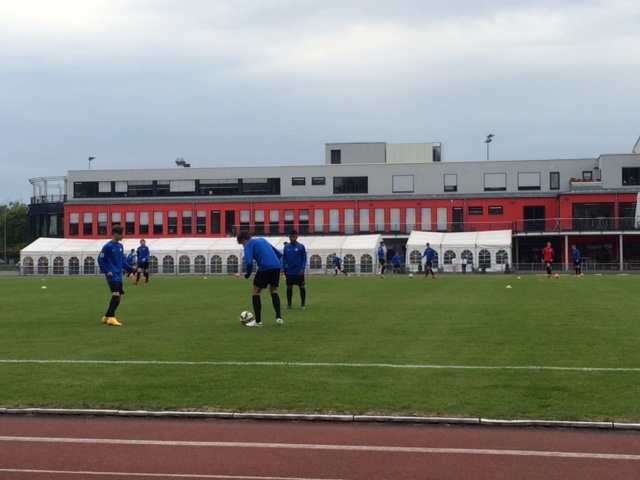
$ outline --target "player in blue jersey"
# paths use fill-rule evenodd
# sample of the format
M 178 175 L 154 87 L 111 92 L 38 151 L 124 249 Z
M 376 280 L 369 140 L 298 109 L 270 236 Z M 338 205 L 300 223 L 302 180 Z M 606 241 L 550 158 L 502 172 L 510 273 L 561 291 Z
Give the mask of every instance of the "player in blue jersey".
M 284 244 L 283 255 L 283 268 L 286 279 L 287 291 L 286 290 L 287 300 L 287 304 L 286 309 L 292 309 L 293 286 L 298 285 L 300 292 L 301 306 L 302 310 L 306 308 L 306 302 L 305 272 L 307 264 L 307 255 L 305 246 L 297 241 L 299 233 L 295 230 L 291 230 L 289 234 L 290 242 Z
M 436 254 L 435 250 L 430 247 L 430 243 L 426 242 L 426 248 L 422 256 L 426 258 L 425 269 L 425 278 L 427 278 L 431 272 L 432 278 L 435 278 L 435 275 L 433 271 L 433 262 L 435 258 L 435 254 Z
M 122 243 L 120 243 L 123 237 L 124 228 L 120 225 L 114 225 L 112 229 L 112 240 L 106 243 L 103 247 L 98 257 L 98 263 L 101 270 L 105 275 L 109 287 L 112 294 L 107 311 L 102 319 L 102 322 L 114 326 L 120 326 L 122 325 L 115 317 L 116 310 L 121 301 L 122 295 L 124 295 L 123 284 L 123 271 L 130 273 L 133 268 L 125 257 Z
M 384 274 L 387 266 L 386 258 L 387 252 L 385 245 L 383 241 L 380 241 L 380 246 L 378 247 L 377 254 L 379 263 L 381 267 L 381 278 L 384 278 Z
M 140 245 L 137 250 L 137 270 L 136 279 L 133 285 L 137 285 L 140 279 L 141 273 L 145 280 L 145 285 L 149 285 L 149 274 L 150 252 L 149 248 L 146 245 L 146 241 L 143 239 L 140 240 Z
M 393 272 L 396 274 L 400 274 L 401 263 L 402 261 L 402 256 L 398 253 L 397 253 L 393 256 L 392 261 Z
M 333 253 L 332 263 L 334 270 L 334 276 L 337 276 L 339 271 L 347 276 L 349 276 L 347 272 L 343 269 L 343 262 L 341 258 L 335 253 Z
M 265 238 L 252 238 L 249 232 L 242 230 L 237 237 L 237 242 L 243 246 L 244 250 L 246 266 L 245 278 L 247 279 L 251 276 L 254 260 L 257 264 L 258 269 L 254 277 L 252 293 L 252 303 L 254 311 L 255 319 L 245 324 L 246 326 L 251 327 L 262 326 L 261 313 L 261 292 L 268 286 L 276 316 L 276 321 L 279 325 L 283 323 L 281 316 L 281 305 L 278 290 L 280 275 L 282 253 L 275 248 Z
M 575 277 L 580 277 L 581 275 L 581 255 L 575 244 L 573 244 L 571 248 L 572 248 L 573 265 L 575 272 Z

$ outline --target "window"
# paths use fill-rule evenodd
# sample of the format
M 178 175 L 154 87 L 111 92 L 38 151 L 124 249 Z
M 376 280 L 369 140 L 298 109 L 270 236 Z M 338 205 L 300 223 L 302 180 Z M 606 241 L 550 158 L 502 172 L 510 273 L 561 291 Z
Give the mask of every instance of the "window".
M 491 215 L 503 215 L 503 207 L 501 206 L 489 206 L 488 209 L 488 214 Z
M 355 219 L 355 210 L 349 208 L 344 210 L 344 229 L 343 233 L 351 235 L 355 233 L 354 225 Z
M 127 195 L 130 197 L 146 197 L 153 196 L 153 181 L 128 181 L 128 190 Z
M 314 212 L 314 233 L 322 233 L 325 231 L 324 224 L 324 210 L 320 209 L 315 209 Z
M 170 180 L 170 193 L 195 193 L 195 180 Z
M 198 193 L 199 195 L 216 196 L 222 196 L 239 195 L 239 183 L 238 179 L 207 179 L 199 181 Z
M 332 233 L 337 233 L 340 231 L 339 216 L 340 211 L 337 209 L 330 209 L 329 212 L 329 231 Z
M 294 224 L 295 222 L 294 210 L 285 210 L 284 213 L 284 225 L 285 231 L 287 235 L 290 230 L 295 228 Z
M 550 189 L 553 190 L 559 190 L 560 188 L 560 173 L 558 172 L 550 172 Z
M 421 227 L 420 229 L 424 231 L 429 231 L 433 230 L 431 225 L 432 221 L 431 217 L 432 215 L 431 208 L 421 208 Z
M 149 212 L 139 212 L 140 235 L 145 235 L 149 234 Z
M 482 215 L 484 214 L 483 207 L 481 206 L 471 206 L 469 207 L 468 208 L 468 215 Z
M 456 192 L 457 190 L 457 175 L 455 174 L 445 174 L 444 177 L 444 192 Z
M 183 211 L 182 214 L 182 234 L 185 235 L 191 235 L 192 233 L 192 212 L 190 211 Z
M 310 229 L 309 226 L 309 210 L 305 209 L 301 209 L 303 210 L 299 210 L 299 229 L 298 229 L 300 234 L 305 235 L 309 234 Z
M 254 210 L 254 233 L 259 234 L 265 234 L 265 210 Z
M 382 208 L 376 208 L 374 211 L 374 228 L 376 232 L 384 232 L 385 230 L 385 210 Z
M 395 232 L 400 232 L 401 230 L 401 222 L 400 209 L 398 208 L 391 208 L 390 211 L 390 231 Z
M 533 172 L 531 173 L 518 173 L 518 191 L 531 190 L 540 190 L 541 186 L 541 177 L 540 173 Z
M 640 185 L 640 167 L 622 167 L 622 186 L 631 186 Z
M 370 217 L 369 209 L 360 209 L 359 212 L 359 218 L 360 232 L 369 232 L 370 230 L 370 221 L 369 217 Z
M 211 234 L 220 234 L 221 232 L 221 212 L 219 211 L 210 211 L 210 218 L 211 222 L 210 231 Z
M 333 182 L 333 194 L 349 194 L 368 193 L 368 177 L 334 177 Z
M 89 212 L 87 212 L 83 214 L 83 235 L 87 235 L 88 236 L 92 235 L 93 231 L 93 214 Z
M 414 193 L 414 175 L 392 175 L 392 193 Z
M 154 212 L 153 217 L 154 217 L 153 224 L 153 233 L 156 235 L 162 235 L 163 233 L 163 212 Z
M 414 208 L 406 208 L 405 212 L 406 218 L 406 231 L 409 232 L 416 230 L 416 209 Z
M 280 215 L 280 211 L 278 210 L 270 210 L 269 215 L 269 230 L 270 234 L 278 234 L 280 231 L 279 221 Z
M 102 236 L 107 235 L 108 235 L 108 214 L 105 212 L 99 212 L 98 215 L 98 235 Z
M 80 232 L 79 226 L 80 220 L 80 214 L 78 213 L 73 213 L 69 215 L 69 235 L 77 236 Z
M 240 213 L 240 229 L 250 231 L 250 220 L 251 222 L 250 213 L 252 213 L 248 210 L 241 210 Z
M 591 171 L 583 171 L 582 174 L 582 180 L 586 180 L 589 181 L 593 180 L 593 176 Z
M 125 234 L 128 235 L 134 235 L 135 233 L 135 212 L 126 212 L 125 215 Z
M 304 177 L 293 177 L 292 180 L 292 186 L 302 186 L 306 185 L 306 178 Z
M 117 225 L 122 225 L 121 214 L 120 212 L 112 212 L 112 220 L 111 224 L 112 226 Z
M 196 233 L 199 234 L 206 234 L 206 211 L 197 211 L 196 229 Z
M 506 191 L 506 173 L 484 173 L 484 191 Z
M 167 196 L 170 194 L 171 188 L 170 181 L 168 180 L 160 180 L 156 182 L 156 196 Z
M 168 229 L 167 233 L 171 235 L 174 235 L 178 233 L 178 215 L 177 211 L 169 211 L 168 214 Z
M 341 164 L 341 150 L 331 150 L 330 154 L 330 158 L 331 164 Z
M 255 179 L 245 179 L 241 180 L 241 193 L 244 195 L 280 195 L 280 178 L 257 178 Z
M 326 183 L 325 177 L 312 177 L 311 185 L 325 185 Z

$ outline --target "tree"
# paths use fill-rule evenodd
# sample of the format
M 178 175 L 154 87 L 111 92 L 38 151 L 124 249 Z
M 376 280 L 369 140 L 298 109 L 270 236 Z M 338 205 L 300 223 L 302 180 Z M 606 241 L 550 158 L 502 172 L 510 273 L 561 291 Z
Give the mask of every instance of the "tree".
M 20 250 L 27 245 L 27 227 L 28 209 L 27 205 L 17 202 L 9 202 L 9 205 L 0 205 L 0 244 L 3 248 L 0 252 L 0 258 L 7 262 L 11 259 L 15 262 L 19 261 Z

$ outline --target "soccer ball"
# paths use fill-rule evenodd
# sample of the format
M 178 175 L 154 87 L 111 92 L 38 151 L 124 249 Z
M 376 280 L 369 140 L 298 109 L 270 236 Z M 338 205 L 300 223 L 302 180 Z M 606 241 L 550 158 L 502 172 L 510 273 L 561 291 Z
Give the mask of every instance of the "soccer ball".
M 413 274 L 411 272 L 408 276 L 408 278 L 413 278 Z
M 248 311 L 244 311 L 240 314 L 239 318 L 240 322 L 244 324 L 251 322 L 254 318 L 252 312 Z
M 555 279 L 559 279 L 560 277 L 560 275 L 559 274 L 555 274 L 554 277 Z

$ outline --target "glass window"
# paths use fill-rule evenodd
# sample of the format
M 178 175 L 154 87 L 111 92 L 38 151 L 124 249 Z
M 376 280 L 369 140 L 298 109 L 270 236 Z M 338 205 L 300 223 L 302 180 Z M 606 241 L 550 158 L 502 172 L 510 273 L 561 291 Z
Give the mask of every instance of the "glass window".
M 312 177 L 312 185 L 325 185 L 326 183 L 325 177 Z
M 558 172 L 550 172 L 550 189 L 553 190 L 559 190 L 560 188 L 560 173 Z
M 521 172 L 518 175 L 518 190 L 522 191 L 525 190 L 541 190 L 541 174 L 538 172 L 525 173 Z
M 306 183 L 306 178 L 304 177 L 293 177 L 292 180 L 292 186 L 304 186 Z
M 414 192 L 414 175 L 392 175 L 392 193 L 410 193 Z
M 503 215 L 503 207 L 501 206 L 490 206 L 489 208 L 488 206 L 488 211 L 489 215 Z
M 333 182 L 334 183 L 333 192 L 335 194 L 347 194 L 368 193 L 368 177 L 334 177 Z
M 457 190 L 457 175 L 455 174 L 445 174 L 444 177 L 444 192 L 456 192 Z
M 484 173 L 484 191 L 506 191 L 506 173 Z
M 468 215 L 483 215 L 483 207 L 481 206 L 469 206 L 468 209 Z

